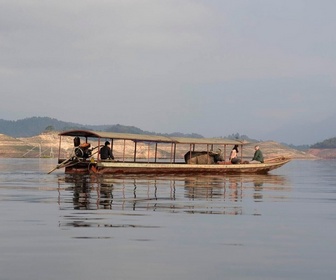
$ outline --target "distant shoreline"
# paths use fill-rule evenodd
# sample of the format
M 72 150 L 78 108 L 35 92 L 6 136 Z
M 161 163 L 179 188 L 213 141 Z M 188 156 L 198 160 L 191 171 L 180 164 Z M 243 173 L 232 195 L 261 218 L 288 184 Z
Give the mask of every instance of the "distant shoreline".
M 24 137 L 16 138 L 8 136 L 9 135 L 0 134 L 0 158 L 57 158 L 59 146 L 59 136 L 57 131 L 53 131 L 51 132 L 47 132 L 31 137 Z M 297 150 L 273 141 L 267 141 L 258 143 L 263 153 L 265 158 L 271 158 L 281 156 L 289 157 L 293 159 L 331 159 L 336 158 L 336 149 L 312 149 L 305 152 Z M 244 159 L 248 159 L 253 157 L 254 149 L 254 144 L 253 143 L 244 146 L 243 155 Z M 67 145 L 68 153 L 73 148 L 73 144 L 71 140 Z M 121 148 L 115 145 L 115 152 L 118 157 L 118 153 L 122 153 Z M 227 150 L 227 155 L 228 157 L 229 150 Z M 180 151 L 181 155 L 184 151 Z M 165 158 L 163 154 L 161 158 Z

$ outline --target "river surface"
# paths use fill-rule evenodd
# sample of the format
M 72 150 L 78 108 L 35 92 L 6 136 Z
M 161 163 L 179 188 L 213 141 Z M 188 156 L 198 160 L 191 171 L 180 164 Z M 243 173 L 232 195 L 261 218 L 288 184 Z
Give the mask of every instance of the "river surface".
M 253 279 L 257 280 L 284 279 L 336 279 L 336 161 L 293 161 L 267 175 L 166 177 L 134 176 L 67 176 L 60 170 L 47 174 L 56 164 L 55 159 L 0 159 L 0 280 L 73 279 L 135 279 L 139 280 L 178 279 L 202 280 L 207 279 Z

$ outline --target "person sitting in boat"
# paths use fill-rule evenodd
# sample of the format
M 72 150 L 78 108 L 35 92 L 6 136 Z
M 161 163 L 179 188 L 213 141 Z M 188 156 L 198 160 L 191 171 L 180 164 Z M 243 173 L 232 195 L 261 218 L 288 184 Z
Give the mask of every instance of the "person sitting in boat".
M 109 141 L 106 141 L 104 146 L 100 149 L 100 158 L 103 160 L 112 159 L 113 161 L 114 157 L 112 153 L 111 148 L 108 146 L 110 145 Z
M 251 163 L 264 163 L 264 158 L 259 146 L 260 145 L 256 145 L 255 148 L 255 152 L 253 157 L 251 161 Z
M 241 162 L 241 159 L 238 158 L 238 152 L 239 154 L 238 145 L 235 145 L 231 151 L 229 159 L 230 160 L 232 164 L 237 164 Z

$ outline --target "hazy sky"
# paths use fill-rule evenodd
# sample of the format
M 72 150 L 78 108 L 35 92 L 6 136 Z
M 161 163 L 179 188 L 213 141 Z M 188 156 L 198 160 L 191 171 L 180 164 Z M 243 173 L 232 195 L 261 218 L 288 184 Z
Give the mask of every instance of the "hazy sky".
M 15 120 L 35 116 L 45 116 L 83 124 L 119 124 L 136 126 L 144 130 L 166 133 L 178 131 L 187 133 L 194 132 L 210 137 L 227 135 L 235 132 L 259 139 L 290 123 L 315 123 L 335 115 L 336 89 L 336 1 L 331 0 L 156 0 L 0 0 L 0 119 Z

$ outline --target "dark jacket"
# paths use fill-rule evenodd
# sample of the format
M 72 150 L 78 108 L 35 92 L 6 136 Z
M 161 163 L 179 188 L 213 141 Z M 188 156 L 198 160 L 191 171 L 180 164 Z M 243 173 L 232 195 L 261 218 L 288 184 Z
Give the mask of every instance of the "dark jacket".
M 258 161 L 262 163 L 264 162 L 264 160 L 262 152 L 258 149 L 258 150 L 255 151 L 254 155 L 252 160 L 254 160 Z
M 109 147 L 107 145 L 103 146 L 100 150 L 100 157 L 102 160 L 107 159 L 114 159 L 114 157 L 111 151 L 110 147 Z

